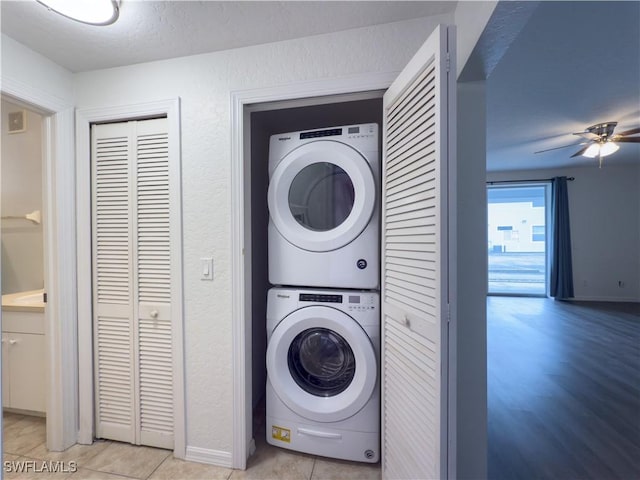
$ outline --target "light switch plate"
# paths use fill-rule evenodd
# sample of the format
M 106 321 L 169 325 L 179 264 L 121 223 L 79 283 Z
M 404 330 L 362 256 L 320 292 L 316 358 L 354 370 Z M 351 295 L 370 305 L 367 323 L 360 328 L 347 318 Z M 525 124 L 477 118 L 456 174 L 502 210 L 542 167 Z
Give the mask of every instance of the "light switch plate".
M 205 257 L 200 259 L 201 269 L 201 280 L 213 280 L 213 258 L 209 257 Z

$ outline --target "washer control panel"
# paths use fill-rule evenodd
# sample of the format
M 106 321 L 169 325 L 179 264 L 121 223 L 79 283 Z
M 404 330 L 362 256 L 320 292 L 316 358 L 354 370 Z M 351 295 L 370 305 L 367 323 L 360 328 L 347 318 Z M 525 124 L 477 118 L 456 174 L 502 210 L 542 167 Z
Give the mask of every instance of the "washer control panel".
M 363 125 L 347 127 L 347 138 L 373 138 L 376 134 L 376 129 L 377 125 L 373 124 L 365 124 Z
M 374 309 L 375 305 L 374 296 L 366 294 L 349 294 L 347 301 L 347 310 L 356 312 L 360 311 L 362 312 Z

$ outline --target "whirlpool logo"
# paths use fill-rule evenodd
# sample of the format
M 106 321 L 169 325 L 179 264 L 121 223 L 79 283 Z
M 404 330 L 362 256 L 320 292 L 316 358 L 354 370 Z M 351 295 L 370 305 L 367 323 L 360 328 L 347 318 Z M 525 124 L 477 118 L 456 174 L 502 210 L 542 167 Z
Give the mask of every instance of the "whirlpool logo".
M 289 299 L 290 297 L 290 295 L 278 294 L 277 293 L 277 298 Z
M 284 141 L 289 140 L 292 138 L 290 137 L 278 137 L 279 142 L 280 141 Z

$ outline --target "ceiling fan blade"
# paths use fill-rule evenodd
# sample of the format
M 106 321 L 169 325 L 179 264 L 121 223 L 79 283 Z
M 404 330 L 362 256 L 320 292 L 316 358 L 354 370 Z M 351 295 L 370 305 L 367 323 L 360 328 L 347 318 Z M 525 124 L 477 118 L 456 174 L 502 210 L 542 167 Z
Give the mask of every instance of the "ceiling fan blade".
M 640 133 L 640 127 L 632 129 L 616 134 L 616 136 L 627 136 L 636 134 Z
M 576 157 L 581 155 L 588 149 L 590 145 L 587 145 L 572 155 L 570 158 Z
M 612 140 L 616 143 L 640 143 L 640 137 L 621 137 L 623 138 L 618 138 L 614 140 Z
M 555 150 L 561 149 L 574 146 L 583 145 L 587 142 L 583 142 L 581 143 L 576 143 L 548 149 L 546 149 L 534 152 L 534 154 L 537 154 Z

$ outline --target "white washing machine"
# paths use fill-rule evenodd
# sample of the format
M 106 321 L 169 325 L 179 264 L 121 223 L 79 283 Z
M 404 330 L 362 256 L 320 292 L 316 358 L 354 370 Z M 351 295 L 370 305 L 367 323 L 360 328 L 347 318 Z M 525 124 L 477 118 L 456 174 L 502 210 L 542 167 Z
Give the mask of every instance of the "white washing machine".
M 269 281 L 275 285 L 303 286 L 339 288 L 377 289 L 379 284 L 379 215 L 380 157 L 378 141 L 378 124 L 372 123 L 274 135 L 270 138 L 268 206 L 270 215 L 268 228 L 269 268 Z
M 271 288 L 268 293 L 267 310 L 267 344 L 266 432 L 267 442 L 273 445 L 310 454 L 348 460 L 374 463 L 379 460 L 380 444 L 380 388 L 379 383 L 380 323 L 379 296 L 375 292 L 328 290 Z

